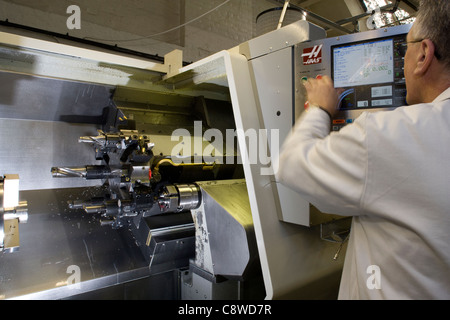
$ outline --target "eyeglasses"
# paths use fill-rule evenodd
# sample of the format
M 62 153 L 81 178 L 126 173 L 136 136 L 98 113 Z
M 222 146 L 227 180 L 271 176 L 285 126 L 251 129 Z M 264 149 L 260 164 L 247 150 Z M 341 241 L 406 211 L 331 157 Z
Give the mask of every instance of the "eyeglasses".
M 419 39 L 417 40 L 407 41 L 403 42 L 398 45 L 398 52 L 401 57 L 405 57 L 408 46 L 408 44 L 412 43 L 416 43 L 421 42 L 426 39 Z M 436 49 L 434 53 L 436 57 L 438 60 L 442 58 L 441 57 L 438 53 Z
M 410 43 L 417 43 L 422 41 L 425 39 L 417 39 L 419 40 L 406 41 L 399 44 L 398 48 L 398 52 L 401 57 L 405 57 L 409 42 Z

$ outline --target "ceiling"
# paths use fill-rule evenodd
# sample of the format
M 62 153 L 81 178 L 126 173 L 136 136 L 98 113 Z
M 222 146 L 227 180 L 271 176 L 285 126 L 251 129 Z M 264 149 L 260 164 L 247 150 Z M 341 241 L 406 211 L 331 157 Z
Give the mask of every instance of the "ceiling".
M 370 15 L 367 11 L 371 12 L 370 3 L 376 3 L 378 0 L 290 0 L 289 5 L 292 8 L 306 9 L 308 16 L 308 20 L 325 28 L 327 31 L 328 36 L 340 35 L 357 31 L 364 31 L 368 29 L 366 25 L 367 20 Z M 416 13 L 420 0 L 403 0 L 399 1 L 393 0 L 388 2 L 387 7 L 381 6 L 381 15 L 385 14 L 387 10 L 392 10 L 396 8 L 403 10 L 413 17 Z M 285 3 L 285 0 L 273 0 L 274 4 L 281 6 Z M 365 5 L 369 2 L 369 8 Z

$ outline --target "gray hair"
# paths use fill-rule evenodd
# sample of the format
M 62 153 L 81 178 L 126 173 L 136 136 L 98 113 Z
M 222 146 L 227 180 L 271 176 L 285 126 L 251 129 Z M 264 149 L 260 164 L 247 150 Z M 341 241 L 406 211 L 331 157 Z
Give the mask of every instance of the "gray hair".
M 418 34 L 422 37 L 432 40 L 435 46 L 436 55 L 441 62 L 445 64 L 447 70 L 450 70 L 450 0 L 420 0 L 420 7 L 417 15 L 416 24 L 418 24 Z

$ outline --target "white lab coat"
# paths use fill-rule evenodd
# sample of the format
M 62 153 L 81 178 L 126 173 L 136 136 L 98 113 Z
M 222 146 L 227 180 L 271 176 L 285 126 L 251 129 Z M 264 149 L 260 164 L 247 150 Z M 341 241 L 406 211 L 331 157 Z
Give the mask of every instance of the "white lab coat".
M 391 111 L 372 113 L 364 113 L 352 124 L 330 134 L 330 119 L 323 110 L 313 108 L 304 114 L 284 143 L 280 156 L 277 179 L 296 190 L 307 200 L 324 212 L 354 217 L 345 260 L 339 295 L 339 299 L 450 299 L 450 87 L 431 103 L 408 106 Z

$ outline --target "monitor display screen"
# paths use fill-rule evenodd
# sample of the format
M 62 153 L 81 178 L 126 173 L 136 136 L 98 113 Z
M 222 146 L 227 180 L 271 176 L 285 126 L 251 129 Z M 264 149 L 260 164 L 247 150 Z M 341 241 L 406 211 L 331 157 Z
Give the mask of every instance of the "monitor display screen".
M 405 105 L 406 90 L 405 86 L 403 70 L 403 59 L 399 54 L 398 45 L 405 40 L 405 34 L 392 37 L 375 39 L 358 42 L 342 44 L 331 47 L 332 65 L 332 77 L 336 88 L 344 88 L 345 90 L 341 96 L 340 109 L 383 108 L 390 108 Z
M 335 86 L 341 88 L 353 86 L 376 84 L 393 82 L 394 77 L 393 44 L 393 39 L 385 39 L 385 40 L 369 42 L 335 48 L 333 53 L 334 61 L 334 76 Z

